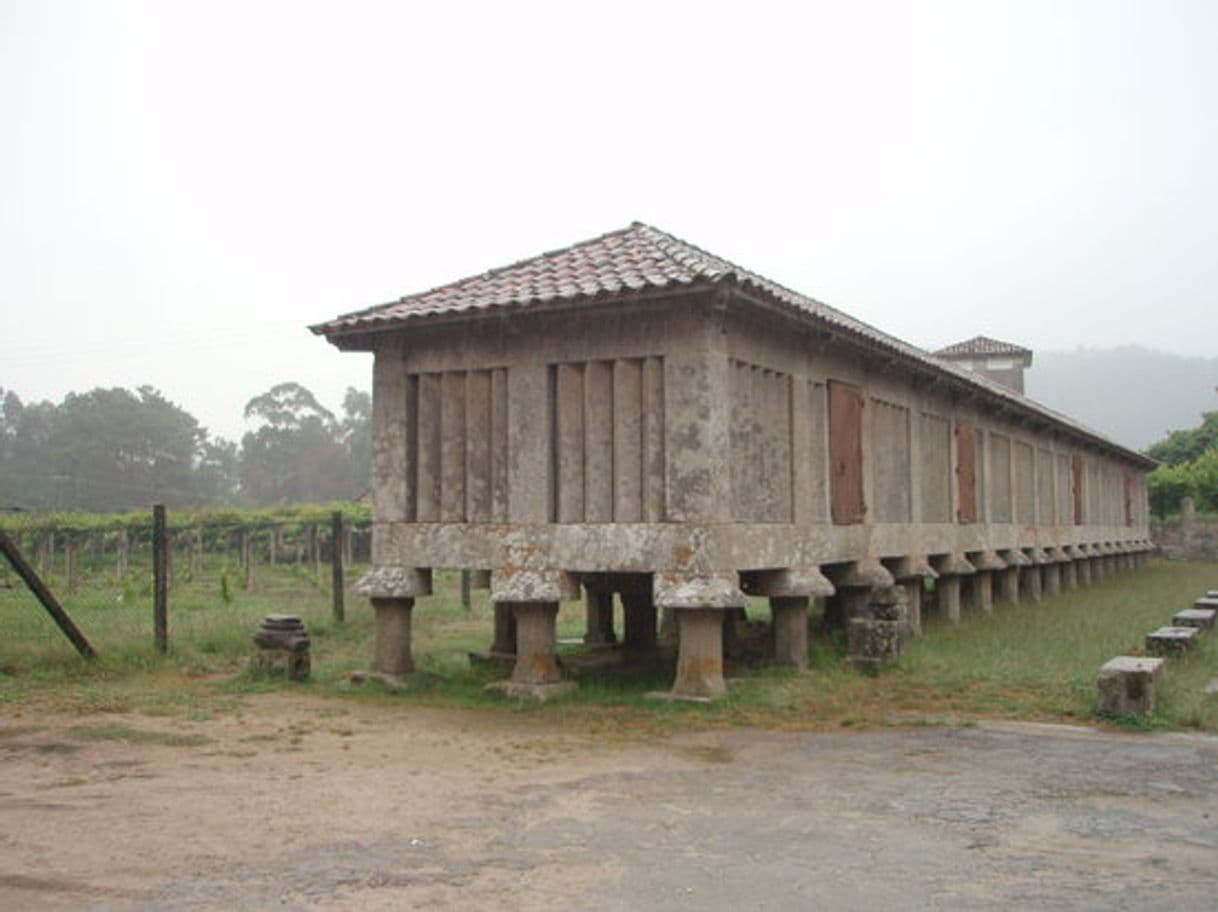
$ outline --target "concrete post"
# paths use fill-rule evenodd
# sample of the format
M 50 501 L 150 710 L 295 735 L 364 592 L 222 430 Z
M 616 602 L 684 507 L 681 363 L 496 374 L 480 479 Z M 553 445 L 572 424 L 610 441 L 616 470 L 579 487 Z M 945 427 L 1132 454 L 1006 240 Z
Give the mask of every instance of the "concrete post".
M 398 677 L 409 675 L 414 669 L 411 647 L 412 639 L 411 626 L 414 598 L 398 598 L 374 597 L 370 599 L 375 615 L 375 638 L 372 665 L 373 671 L 380 674 Z
M 775 664 L 802 670 L 807 668 L 808 658 L 808 615 L 809 597 L 772 597 L 770 601 L 772 620 L 773 648 Z
M 676 613 L 679 638 L 679 647 L 676 674 L 671 696 L 675 698 L 699 701 L 718 698 L 726 694 L 726 686 L 723 674 L 723 630 L 724 608 L 677 608 Z
M 1106 575 L 1105 559 L 1101 556 L 1097 555 L 1089 559 L 1090 571 L 1090 579 L 1092 583 L 1097 583 L 1103 580 Z
M 613 623 L 613 592 L 594 589 L 585 586 L 586 631 L 584 638 L 585 645 L 602 647 L 613 645 L 616 641 Z

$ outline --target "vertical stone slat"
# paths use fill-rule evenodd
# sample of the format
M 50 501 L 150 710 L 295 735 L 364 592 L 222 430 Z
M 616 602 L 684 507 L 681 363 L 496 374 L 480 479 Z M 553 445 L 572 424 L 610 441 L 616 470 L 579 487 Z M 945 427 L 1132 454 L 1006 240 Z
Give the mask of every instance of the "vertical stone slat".
M 507 400 L 505 412 L 510 413 L 511 419 L 507 424 L 508 520 L 515 523 L 545 522 L 554 520 L 552 468 L 555 462 L 552 444 L 553 392 L 551 385 L 551 371 L 544 365 L 516 365 L 506 372 Z
M 613 419 L 614 521 L 626 523 L 636 523 L 642 521 L 643 459 L 643 444 L 642 361 L 621 359 L 613 364 Z
M 491 371 L 490 457 L 491 475 L 491 520 L 497 522 L 507 522 L 509 510 L 509 491 L 508 476 L 509 454 L 509 417 L 507 368 L 499 368 Z
M 406 387 L 408 383 L 400 344 L 390 343 L 380 348 L 376 353 L 373 371 L 374 436 L 372 465 L 374 513 L 382 521 L 398 521 L 414 519 L 409 507 L 407 463 L 409 415 L 397 411 L 408 398 Z
M 418 376 L 418 420 L 417 424 L 418 452 L 417 519 L 421 522 L 432 522 L 440 520 L 441 476 L 441 374 L 428 373 Z
M 613 439 L 614 420 L 613 409 L 613 363 L 608 361 L 592 361 L 585 364 L 584 387 L 584 419 L 585 522 L 604 523 L 613 521 L 614 496 Z
M 557 489 L 556 493 L 557 521 L 561 523 L 579 523 L 585 520 L 584 475 L 585 464 L 584 445 L 585 440 L 584 419 L 584 373 L 582 365 L 561 364 L 557 366 L 556 399 Z
M 466 432 L 465 473 L 465 519 L 470 522 L 489 522 L 492 516 L 492 480 L 491 457 L 492 443 L 491 436 L 492 426 L 491 373 L 485 370 L 474 370 L 466 375 L 465 407 Z
M 441 376 L 441 519 L 446 522 L 463 522 L 465 517 L 466 423 L 466 374 L 461 371 L 448 371 Z
M 667 512 L 665 435 L 666 425 L 664 359 L 652 357 L 643 362 L 642 390 L 643 458 L 643 521 L 652 523 L 665 521 Z

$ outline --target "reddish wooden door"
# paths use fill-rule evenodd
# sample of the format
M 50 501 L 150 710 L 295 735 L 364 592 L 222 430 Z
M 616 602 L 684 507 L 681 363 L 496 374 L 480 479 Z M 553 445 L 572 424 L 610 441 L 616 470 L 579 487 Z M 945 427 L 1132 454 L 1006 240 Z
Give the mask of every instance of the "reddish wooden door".
M 831 380 L 828 384 L 829 402 L 829 429 L 831 512 L 833 522 L 839 524 L 860 523 L 863 518 L 865 508 L 863 494 L 862 415 L 863 401 L 860 388 Z
M 977 522 L 976 473 L 976 437 L 974 424 L 962 421 L 956 424 L 958 497 L 958 521 L 963 525 Z
M 1084 520 L 1083 513 L 1083 476 L 1084 468 L 1082 456 L 1074 453 L 1072 461 L 1072 484 L 1073 504 L 1074 524 L 1082 525 Z

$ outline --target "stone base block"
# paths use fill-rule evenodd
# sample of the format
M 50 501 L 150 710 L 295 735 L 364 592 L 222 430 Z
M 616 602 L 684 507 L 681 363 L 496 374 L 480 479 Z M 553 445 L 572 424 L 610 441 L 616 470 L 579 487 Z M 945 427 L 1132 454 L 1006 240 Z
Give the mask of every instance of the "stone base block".
M 857 669 L 870 672 L 899 658 L 903 650 L 906 627 L 904 621 L 890 621 L 865 618 L 851 618 L 847 626 L 847 648 L 849 660 Z
M 1165 663 L 1164 659 L 1126 656 L 1119 656 L 1106 663 L 1100 670 L 1098 681 L 1098 712 L 1103 715 L 1127 715 L 1142 716 L 1152 714 L 1155 708 L 1157 688 L 1163 674 Z
M 1172 618 L 1172 627 L 1195 627 L 1203 631 L 1207 631 L 1213 628 L 1218 610 L 1207 608 L 1193 608 L 1180 611 Z
M 391 690 L 401 690 L 407 687 L 409 680 L 408 676 L 390 674 L 373 671 L 356 671 L 349 674 L 348 681 L 353 685 L 361 685 L 371 682 L 375 682 Z
M 468 658 L 471 666 L 486 665 L 508 669 L 515 665 L 516 657 L 514 653 L 485 651 L 487 652 L 468 652 Z
M 567 680 L 544 684 L 526 683 L 509 680 L 492 682 L 485 687 L 486 692 L 498 694 L 509 698 L 535 701 L 541 703 L 570 693 L 576 690 L 578 686 L 576 682 Z
M 1167 656 L 1177 656 L 1185 654 L 1191 646 L 1200 632 L 1197 627 L 1184 627 L 1166 626 L 1157 629 L 1146 636 L 1145 643 L 1147 651 L 1152 655 Z
M 681 702 L 707 704 L 715 702 L 717 698 L 706 696 L 700 696 L 689 694 L 678 693 L 673 691 L 652 691 L 644 694 L 644 699 L 661 702 Z
M 1218 596 L 1207 595 L 1206 597 L 1200 598 L 1195 601 L 1193 607 L 1199 609 L 1213 609 L 1218 610 Z
M 311 675 L 311 659 L 309 650 L 260 648 L 251 656 L 250 667 L 252 672 L 259 675 L 282 676 L 292 680 L 305 680 Z

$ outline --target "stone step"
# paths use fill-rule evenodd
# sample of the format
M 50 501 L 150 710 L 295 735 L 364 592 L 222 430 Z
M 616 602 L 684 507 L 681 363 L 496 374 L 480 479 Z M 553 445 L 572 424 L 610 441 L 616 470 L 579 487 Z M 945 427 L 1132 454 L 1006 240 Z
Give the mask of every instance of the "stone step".
M 1163 626 L 1145 636 L 1146 650 L 1153 655 L 1170 656 L 1182 655 L 1190 648 L 1200 632 L 1196 627 Z
M 1213 628 L 1218 610 L 1210 608 L 1193 608 L 1180 611 L 1172 618 L 1172 626 L 1177 627 L 1195 627 L 1203 631 L 1207 631 Z
M 1152 714 L 1155 708 L 1157 691 L 1165 666 L 1165 659 L 1130 656 L 1118 656 L 1105 663 L 1100 670 L 1098 681 L 1098 712 L 1103 715 L 1128 715 L 1143 716 Z

